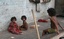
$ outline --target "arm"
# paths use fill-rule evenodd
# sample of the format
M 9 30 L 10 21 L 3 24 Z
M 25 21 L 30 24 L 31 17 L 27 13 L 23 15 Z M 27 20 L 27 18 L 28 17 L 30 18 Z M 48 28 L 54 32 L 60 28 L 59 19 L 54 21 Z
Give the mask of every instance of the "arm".
M 56 20 L 56 17 L 50 17 L 50 18 L 54 23 L 56 27 L 56 32 L 59 33 L 58 24 Z
M 53 17 L 52 21 L 53 19 L 55 21 L 58 26 L 59 24 L 59 28 L 60 26 L 64 31 L 64 29 L 60 24 L 56 18 L 57 17 Z
M 51 19 L 57 28 L 58 24 L 57 21 L 55 17 L 50 17 L 50 18 Z
M 64 29 L 60 24 L 59 21 L 58 24 L 62 29 L 63 31 Z
M 10 26 L 10 27 L 14 27 L 14 25 L 11 21 Z
M 51 20 L 57 25 L 58 25 L 58 21 L 57 21 L 56 17 L 51 17 L 53 18 L 50 17 Z
M 20 29 L 20 28 L 16 22 L 15 24 L 16 28 Z
M 23 26 L 27 29 L 28 29 L 28 25 L 26 21 L 23 21 Z
M 29 26 L 28 25 L 26 21 L 23 21 L 23 25 L 25 26 Z

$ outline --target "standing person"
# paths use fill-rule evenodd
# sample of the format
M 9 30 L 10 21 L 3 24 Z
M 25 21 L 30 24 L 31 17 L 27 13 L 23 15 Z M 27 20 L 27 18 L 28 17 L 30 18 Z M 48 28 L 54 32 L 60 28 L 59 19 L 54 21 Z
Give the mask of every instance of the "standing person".
M 26 21 L 27 19 L 27 18 L 24 14 L 21 18 L 22 22 L 23 20 L 23 25 L 20 27 L 23 28 L 25 30 L 29 29 L 28 28 L 28 25 Z
M 21 34 L 22 33 L 20 29 L 19 28 L 19 27 L 16 22 L 17 18 L 16 20 L 16 17 L 12 17 L 11 20 L 10 25 L 9 23 L 8 31 L 14 34 Z
M 60 33 L 58 27 L 60 26 L 64 31 L 64 29 L 59 23 L 56 17 L 56 10 L 53 8 L 49 8 L 47 11 L 49 16 L 50 16 L 51 28 L 44 30 L 43 31 L 42 36 L 46 34 L 47 33 L 52 33 L 57 32 L 58 35 Z

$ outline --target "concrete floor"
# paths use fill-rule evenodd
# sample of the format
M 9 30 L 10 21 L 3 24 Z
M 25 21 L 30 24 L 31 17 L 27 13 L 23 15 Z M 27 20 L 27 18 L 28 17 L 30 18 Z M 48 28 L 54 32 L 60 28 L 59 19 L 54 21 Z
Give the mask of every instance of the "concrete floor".
M 12 34 L 7 31 L 4 31 L 0 32 L 0 39 L 12 39 L 11 37 L 15 37 L 13 39 L 37 39 L 37 37 L 36 30 L 34 29 L 30 29 L 30 27 L 27 31 L 23 31 L 23 34 L 22 35 L 18 35 Z M 40 24 L 39 30 L 40 34 L 40 38 L 43 39 L 49 39 L 56 35 L 56 33 L 45 35 L 42 37 L 42 31 L 45 29 L 50 28 L 50 22 L 46 23 L 38 23 L 39 26 Z M 62 26 L 64 27 L 64 26 L 63 23 L 64 25 L 63 19 L 64 21 L 64 18 L 58 18 L 59 21 Z M 30 23 L 29 26 L 29 28 L 31 24 L 32 25 L 35 23 Z M 61 30 L 60 27 L 59 29 Z

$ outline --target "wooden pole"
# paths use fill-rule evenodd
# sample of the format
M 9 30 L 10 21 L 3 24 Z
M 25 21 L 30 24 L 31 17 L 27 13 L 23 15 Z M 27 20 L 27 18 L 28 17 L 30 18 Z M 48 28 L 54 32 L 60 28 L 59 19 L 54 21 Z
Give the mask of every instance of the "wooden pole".
M 40 37 L 37 24 L 35 15 L 34 14 L 33 10 L 32 9 L 32 13 L 35 25 L 38 38 L 39 39 L 40 39 Z

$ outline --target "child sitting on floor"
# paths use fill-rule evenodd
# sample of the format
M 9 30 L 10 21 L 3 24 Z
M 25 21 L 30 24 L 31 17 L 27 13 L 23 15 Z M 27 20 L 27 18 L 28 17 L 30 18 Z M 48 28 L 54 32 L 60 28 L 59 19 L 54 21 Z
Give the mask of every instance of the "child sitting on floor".
M 54 8 L 49 8 L 47 11 L 50 17 L 51 27 L 51 28 L 44 30 L 43 31 L 42 36 L 48 33 L 52 33 L 56 32 L 58 35 L 60 33 L 58 27 L 59 25 L 64 31 L 63 27 L 61 27 L 57 19 L 56 18 L 56 12 Z
M 16 17 L 12 17 L 11 20 L 10 25 L 9 23 L 8 31 L 15 34 L 22 34 L 22 32 L 16 22 L 17 18 L 16 20 Z
M 21 29 L 24 28 L 22 29 L 26 30 L 28 29 L 28 25 L 26 21 L 26 19 L 27 19 L 25 15 L 24 14 L 21 18 L 22 22 L 23 20 L 23 26 L 22 24 Z

